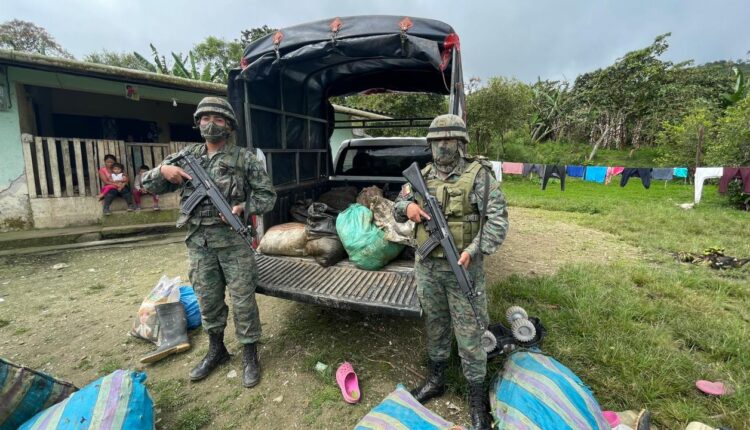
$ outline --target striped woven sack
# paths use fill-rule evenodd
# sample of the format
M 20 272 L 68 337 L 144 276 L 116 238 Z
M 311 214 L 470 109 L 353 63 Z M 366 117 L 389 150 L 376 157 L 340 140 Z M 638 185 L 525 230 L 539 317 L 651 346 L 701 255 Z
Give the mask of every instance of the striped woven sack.
M 91 383 L 75 393 L 65 400 L 39 413 L 21 426 L 19 430 L 118 430 L 122 429 L 133 430 L 154 430 L 154 417 L 153 404 L 145 385 L 146 374 L 121 370 L 116 371 Z
M 496 423 L 495 430 L 544 430 L 548 429 L 565 430 L 569 429 L 582 430 L 609 430 L 610 426 L 604 418 L 600 407 L 589 388 L 574 374 L 566 367 L 554 359 L 539 352 L 519 351 L 508 357 L 502 374 L 493 381 L 490 397 L 491 409 Z
M 58 380 L 46 374 L 0 359 L 0 430 L 14 430 L 37 413 L 65 399 L 73 392 L 78 389 L 72 384 Z
M 399 384 L 394 392 L 390 394 L 357 423 L 354 430 L 464 430 L 464 428 L 447 421 L 417 402 L 403 386 Z

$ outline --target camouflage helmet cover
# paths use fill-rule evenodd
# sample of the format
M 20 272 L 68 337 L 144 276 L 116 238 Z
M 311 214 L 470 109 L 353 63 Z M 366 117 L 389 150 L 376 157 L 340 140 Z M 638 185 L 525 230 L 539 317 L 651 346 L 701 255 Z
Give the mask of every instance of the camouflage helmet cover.
M 194 114 L 194 120 L 197 125 L 201 116 L 208 113 L 220 114 L 226 118 L 231 124 L 232 128 L 236 129 L 237 125 L 237 120 L 233 108 L 225 99 L 218 97 L 210 97 L 205 97 L 200 101 Z
M 469 142 L 469 136 L 464 122 L 459 116 L 452 114 L 446 114 L 435 117 L 428 129 L 427 140 L 450 139 L 455 138 L 467 143 Z

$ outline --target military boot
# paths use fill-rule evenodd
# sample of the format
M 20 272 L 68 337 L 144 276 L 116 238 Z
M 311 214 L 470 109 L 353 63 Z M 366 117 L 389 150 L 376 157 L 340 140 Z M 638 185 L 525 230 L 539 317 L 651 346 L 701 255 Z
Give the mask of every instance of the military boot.
M 487 394 L 485 390 L 483 381 L 478 383 L 471 383 L 469 389 L 469 404 L 472 427 L 475 430 L 491 430 L 491 421 L 488 412 L 488 403 Z
M 243 386 L 248 388 L 253 387 L 260 382 L 260 365 L 257 352 L 257 343 L 251 343 L 243 346 Z
M 230 356 L 224 344 L 223 339 L 224 334 L 223 331 L 218 333 L 209 333 L 209 348 L 208 352 L 201 362 L 192 369 L 189 374 L 190 381 L 197 381 L 203 379 L 209 375 L 215 368 L 229 360 Z
M 429 373 L 423 385 L 411 391 L 412 396 L 421 403 L 423 403 L 432 398 L 440 396 L 445 392 L 445 370 L 447 366 L 447 361 L 443 361 L 435 362 L 430 359 L 428 362 L 428 369 Z
M 155 308 L 159 325 L 159 343 L 157 349 L 148 354 L 140 359 L 140 362 L 146 364 L 158 361 L 172 354 L 185 351 L 191 347 L 187 335 L 187 323 L 184 308 L 181 302 L 159 304 Z

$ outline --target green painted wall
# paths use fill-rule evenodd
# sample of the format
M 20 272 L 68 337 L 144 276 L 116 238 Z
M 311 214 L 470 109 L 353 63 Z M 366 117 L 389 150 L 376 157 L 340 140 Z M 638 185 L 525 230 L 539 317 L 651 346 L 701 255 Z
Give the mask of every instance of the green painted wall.
M 14 79 L 14 72 L 12 68 L 5 68 L 7 76 L 0 72 L 0 81 L 6 86 L 9 82 L 10 100 L 11 106 L 9 111 L 0 111 L 0 191 L 9 187 L 11 182 L 20 176 L 24 171 L 24 163 L 21 144 L 20 129 L 17 100 Z

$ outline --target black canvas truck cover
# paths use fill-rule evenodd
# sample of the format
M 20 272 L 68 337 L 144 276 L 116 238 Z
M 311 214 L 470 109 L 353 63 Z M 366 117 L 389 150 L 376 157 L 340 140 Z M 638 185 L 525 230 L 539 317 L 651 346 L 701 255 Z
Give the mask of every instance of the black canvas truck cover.
M 238 141 L 240 145 L 262 149 L 266 157 L 268 170 L 278 194 L 276 209 L 262 218 L 267 226 L 289 221 L 286 215 L 295 200 L 315 195 L 329 186 L 328 175 L 333 171 L 329 144 L 335 120 L 330 97 L 354 94 L 394 91 L 436 93 L 450 96 L 450 112 L 465 117 L 465 104 L 458 37 L 449 25 L 436 20 L 399 16 L 355 16 L 334 18 L 284 28 L 255 41 L 245 48 L 240 68 L 231 71 L 228 86 L 229 99 L 238 117 Z M 258 260 L 259 279 L 257 291 L 267 295 L 340 308 L 405 316 L 417 316 L 421 314 L 411 262 L 392 264 L 379 271 L 362 271 L 345 261 L 324 269 L 310 259 L 259 255 Z
M 341 17 L 302 24 L 281 29 L 250 44 L 245 48 L 240 69 L 231 70 L 229 82 L 230 99 L 242 120 L 250 123 L 251 136 L 238 136 L 247 146 L 264 148 L 281 148 L 287 146 L 302 146 L 312 149 L 326 147 L 333 125 L 333 109 L 328 101 L 330 97 L 369 92 L 399 91 L 432 93 L 451 95 L 451 112 L 465 118 L 465 104 L 460 57 L 460 41 L 452 27 L 440 21 L 413 17 L 373 15 L 365 16 Z

